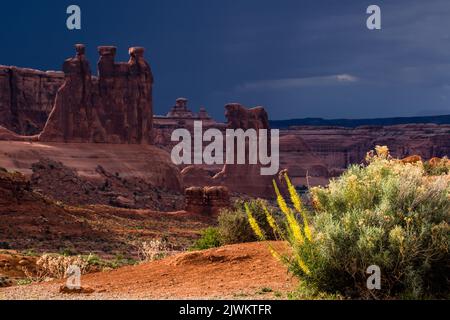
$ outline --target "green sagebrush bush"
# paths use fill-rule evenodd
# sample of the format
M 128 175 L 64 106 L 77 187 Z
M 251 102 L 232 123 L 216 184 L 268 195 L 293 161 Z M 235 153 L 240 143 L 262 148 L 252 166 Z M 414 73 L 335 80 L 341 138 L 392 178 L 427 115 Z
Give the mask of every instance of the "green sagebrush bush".
M 194 244 L 190 249 L 191 250 L 204 250 L 221 246 L 221 241 L 219 232 L 218 228 L 210 227 L 204 230 L 203 230 L 201 234 L 201 238 L 197 240 Z
M 275 234 L 266 219 L 266 215 L 265 210 L 271 210 L 266 201 L 259 199 L 248 201 L 247 203 L 239 200 L 235 202 L 233 209 L 226 209 L 221 212 L 218 219 L 219 224 L 218 228 L 220 235 L 221 242 L 225 245 L 258 241 L 258 237 L 253 232 L 249 222 L 245 206 L 247 205 L 251 210 L 256 220 L 267 235 L 267 239 L 271 240 L 275 239 Z M 278 217 L 280 216 L 274 212 L 274 216 Z
M 253 232 L 248 220 L 244 201 L 239 200 L 234 203 L 233 208 L 222 210 L 218 218 L 218 226 L 208 228 L 202 231 L 201 238 L 195 242 L 191 249 L 192 250 L 203 250 L 230 244 L 244 243 L 257 241 L 259 240 Z M 257 220 L 268 235 L 268 239 L 275 239 L 275 234 L 265 219 L 265 209 L 269 207 L 266 201 L 259 199 L 248 201 L 247 205 L 252 209 Z M 280 215 L 274 214 L 276 216 Z
M 287 263 L 294 274 L 301 278 L 302 282 L 314 290 L 356 298 L 433 298 L 448 297 L 449 291 L 450 257 L 449 253 L 450 235 L 449 223 L 450 215 L 450 175 L 428 176 L 421 162 L 414 164 L 404 164 L 397 160 L 391 159 L 387 147 L 377 147 L 377 152 L 368 154 L 368 166 L 359 165 L 350 167 L 342 176 L 332 181 L 327 188 L 311 188 L 311 194 L 314 211 L 312 215 L 308 215 L 302 206 L 302 219 L 287 219 L 288 232 L 283 235 L 293 249 L 293 255 L 275 255 Z M 381 290 L 368 290 L 367 285 L 367 268 L 373 264 L 381 268 Z M 281 208 L 287 204 L 279 193 L 279 203 Z M 306 222 L 311 219 L 311 228 Z M 308 238 L 306 226 L 311 234 Z

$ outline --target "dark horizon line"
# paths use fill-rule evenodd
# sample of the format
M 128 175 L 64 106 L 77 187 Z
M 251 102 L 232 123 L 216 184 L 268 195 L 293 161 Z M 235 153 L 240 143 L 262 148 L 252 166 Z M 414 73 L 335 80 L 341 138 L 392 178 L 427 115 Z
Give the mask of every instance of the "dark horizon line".
M 444 115 L 422 116 L 389 117 L 377 118 L 370 118 L 350 119 L 346 118 L 334 119 L 328 119 L 317 117 L 300 118 L 280 120 L 270 120 L 270 123 L 273 128 L 284 128 L 294 126 L 335 126 L 355 128 L 355 127 L 371 125 L 376 126 L 401 125 L 402 124 L 425 124 L 450 125 L 450 114 L 446 114 Z

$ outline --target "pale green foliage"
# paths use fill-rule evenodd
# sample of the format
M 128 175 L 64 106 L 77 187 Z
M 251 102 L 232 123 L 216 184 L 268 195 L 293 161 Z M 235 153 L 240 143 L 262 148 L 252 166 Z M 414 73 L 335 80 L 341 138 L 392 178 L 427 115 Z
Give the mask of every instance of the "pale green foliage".
M 448 275 L 450 274 L 449 256 L 450 232 L 449 226 L 450 212 L 450 175 L 427 176 L 422 163 L 412 164 L 404 164 L 397 160 L 391 159 L 386 151 L 377 150 L 377 154 L 368 155 L 368 166 L 351 166 L 341 177 L 331 182 L 327 188 L 313 188 L 311 192 L 315 211 L 313 240 L 295 248 L 312 273 L 306 275 L 292 263 L 293 271 L 302 277 L 312 287 L 329 292 L 361 297 L 388 296 L 419 298 L 448 295 L 449 291 Z M 367 269 L 371 265 L 380 266 L 382 273 L 382 290 L 369 292 L 366 287 Z

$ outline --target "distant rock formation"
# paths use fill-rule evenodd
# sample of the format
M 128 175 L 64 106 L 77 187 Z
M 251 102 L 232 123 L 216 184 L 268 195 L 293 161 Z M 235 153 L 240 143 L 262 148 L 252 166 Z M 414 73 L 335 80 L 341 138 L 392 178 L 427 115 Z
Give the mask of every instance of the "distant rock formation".
M 355 128 L 306 126 L 292 127 L 287 130 L 282 130 L 280 139 L 281 147 L 280 157 L 282 162 L 287 161 L 292 162 L 288 159 L 293 153 L 283 147 L 286 136 L 302 139 L 326 167 L 331 177 L 341 174 L 349 165 L 363 163 L 367 152 L 374 149 L 376 145 L 383 145 L 388 146 L 392 156 L 396 158 L 402 159 L 411 155 L 418 155 L 424 159 L 429 159 L 435 157 L 442 157 L 450 155 L 450 125 L 422 124 L 410 124 L 408 125 L 382 126 L 364 126 Z
M 0 66 L 0 125 L 20 135 L 35 135 L 41 132 L 53 107 L 55 97 L 58 89 L 64 83 L 64 74 L 60 72 L 49 71 L 45 72 L 31 69 L 14 67 Z
M 270 197 L 273 193 L 272 182 L 273 176 L 261 176 L 261 165 L 241 164 L 226 164 L 221 171 L 213 179 L 214 182 L 226 186 L 234 192 L 241 193 L 261 197 Z M 248 109 L 237 103 L 233 103 L 225 106 L 229 129 L 244 129 L 242 130 L 255 129 L 257 132 L 261 129 L 270 129 L 268 119 L 268 115 L 264 108 L 258 107 L 252 109 Z M 248 155 L 248 147 L 246 152 Z
M 65 76 L 65 82 L 56 95 L 54 107 L 39 140 L 46 142 L 82 142 L 124 144 L 152 144 L 152 120 L 153 116 L 152 93 L 153 77 L 149 64 L 144 60 L 144 48 L 129 48 L 130 60 L 126 63 L 115 63 L 116 47 L 99 47 L 98 78 L 92 77 L 89 63 L 86 58 L 84 45 L 76 45 L 76 56 L 65 61 L 63 68 Z
M 185 197 L 186 205 L 185 210 L 192 213 L 202 214 L 209 215 L 214 214 L 218 214 L 221 210 L 230 206 L 230 199 L 229 190 L 225 187 L 221 187 L 216 186 L 212 187 L 193 187 L 186 189 L 185 193 Z
M 263 107 L 258 107 L 250 109 L 246 108 L 240 104 L 236 103 L 232 103 L 225 106 L 226 111 L 225 115 L 228 121 L 228 128 L 235 129 L 245 129 L 243 130 L 252 129 L 258 130 L 261 129 L 270 129 L 269 119 L 268 115 L 266 111 Z

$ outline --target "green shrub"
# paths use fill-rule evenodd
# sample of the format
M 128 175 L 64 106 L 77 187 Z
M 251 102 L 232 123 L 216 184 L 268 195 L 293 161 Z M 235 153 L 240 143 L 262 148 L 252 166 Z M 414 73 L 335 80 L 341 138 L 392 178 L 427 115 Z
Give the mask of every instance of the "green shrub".
M 293 255 L 276 255 L 286 262 L 294 274 L 313 292 L 321 292 L 355 298 L 433 298 L 448 297 L 450 290 L 448 279 L 450 272 L 450 227 L 450 175 L 429 177 L 421 163 L 413 164 L 404 164 L 397 160 L 391 159 L 386 147 L 377 147 L 377 153 L 368 155 L 368 166 L 352 166 L 340 177 L 334 180 L 326 188 L 313 188 L 311 191 L 314 213 L 311 217 L 302 212 L 303 222 L 290 218 L 292 209 L 288 208 L 280 194 L 278 201 L 287 214 L 288 232 L 283 235 L 293 249 Z M 367 268 L 373 264 L 381 268 L 381 290 L 370 291 L 367 287 Z M 308 218 L 312 221 L 310 230 L 307 223 Z
M 234 209 L 227 209 L 222 211 L 218 218 L 219 224 L 218 230 L 219 230 L 221 242 L 224 244 L 231 244 L 244 243 L 258 241 L 259 239 L 255 236 L 249 223 L 247 213 L 245 208 L 246 202 L 238 200 L 234 205 Z M 256 220 L 265 234 L 267 240 L 275 240 L 275 234 L 267 221 L 264 207 L 271 211 L 266 201 L 259 199 L 247 202 L 247 204 L 252 212 Z M 277 220 L 281 217 L 278 213 L 273 213 Z
M 426 162 L 422 165 L 424 165 L 424 169 L 427 174 L 427 175 L 434 176 L 449 174 L 450 172 L 450 162 L 447 157 L 444 157 L 440 162 L 434 165 L 429 162 Z
M 210 227 L 202 231 L 202 234 L 200 239 L 196 241 L 194 245 L 189 249 L 191 250 L 204 250 L 221 246 L 220 234 L 217 228 Z

